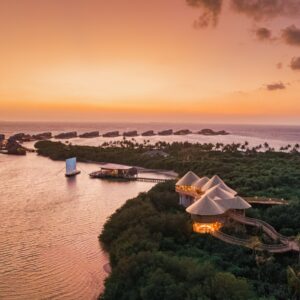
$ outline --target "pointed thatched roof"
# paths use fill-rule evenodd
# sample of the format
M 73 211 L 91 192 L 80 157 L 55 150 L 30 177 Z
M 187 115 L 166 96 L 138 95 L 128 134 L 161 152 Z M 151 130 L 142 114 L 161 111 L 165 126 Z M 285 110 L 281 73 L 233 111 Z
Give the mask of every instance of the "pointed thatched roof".
M 205 192 L 205 195 L 209 196 L 210 198 L 214 200 L 217 199 L 231 199 L 235 197 L 235 193 L 231 193 L 228 191 L 224 189 L 223 189 L 221 184 L 218 184 Z
M 176 184 L 176 185 L 183 186 L 191 186 L 195 181 L 199 179 L 199 178 L 194 172 L 190 171 L 184 175 Z
M 208 196 L 203 195 L 199 200 L 198 200 L 193 204 L 186 209 L 187 212 L 194 215 L 220 215 L 224 213 L 227 209 L 218 204 Z
M 200 189 L 209 181 L 209 178 L 207 177 L 203 177 L 199 179 L 192 184 L 193 187 Z
M 206 191 L 210 189 L 215 186 L 219 185 L 219 187 L 235 195 L 238 193 L 226 185 L 223 181 L 218 175 L 214 175 L 202 188 L 203 191 Z
M 250 208 L 251 206 L 249 203 L 239 196 L 237 196 L 231 199 L 216 199 L 215 202 L 220 205 L 224 207 L 224 208 L 231 209 L 241 209 L 241 210 Z

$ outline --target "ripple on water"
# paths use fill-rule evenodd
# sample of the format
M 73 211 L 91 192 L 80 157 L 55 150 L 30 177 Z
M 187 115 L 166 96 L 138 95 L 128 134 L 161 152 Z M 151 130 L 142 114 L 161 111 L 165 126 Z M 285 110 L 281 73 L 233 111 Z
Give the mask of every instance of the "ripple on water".
M 103 287 L 103 282 L 107 274 L 103 268 L 107 261 L 107 256 L 99 247 L 98 236 L 107 217 L 123 204 L 126 199 L 133 198 L 140 192 L 146 191 L 154 185 L 150 183 L 114 183 L 97 180 L 91 180 L 86 174 L 82 174 L 70 183 L 64 176 L 63 172 L 58 173 L 64 166 L 64 162 L 54 162 L 30 153 L 25 157 L 14 157 L 5 156 L 1 157 L 0 174 L 0 277 L 0 299 L 96 299 Z M 84 165 L 88 171 L 98 169 L 98 165 Z

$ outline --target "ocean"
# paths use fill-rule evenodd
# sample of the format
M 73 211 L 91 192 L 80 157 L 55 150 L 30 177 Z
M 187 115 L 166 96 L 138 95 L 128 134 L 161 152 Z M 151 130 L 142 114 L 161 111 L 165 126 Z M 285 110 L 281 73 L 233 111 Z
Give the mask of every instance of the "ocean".
M 10 300 L 23 299 L 45 299 L 68 300 L 97 299 L 103 288 L 103 284 L 107 274 L 104 270 L 104 265 L 108 263 L 107 255 L 101 249 L 98 237 L 107 218 L 127 200 L 136 197 L 139 193 L 148 191 L 156 183 L 144 182 L 115 182 L 96 179 L 91 179 L 87 173 L 100 169 L 98 164 L 79 163 L 78 168 L 83 172 L 75 178 L 68 178 L 64 177 L 65 167 L 65 162 L 52 160 L 39 156 L 34 153 L 29 153 L 25 156 L 18 156 L 0 155 L 0 267 L 0 299 Z M 143 177 L 169 178 L 164 174 L 143 173 Z
M 21 132 L 32 134 L 41 132 L 50 131 L 54 134 L 69 131 L 76 131 L 80 134 L 85 132 L 97 130 L 102 134 L 109 131 L 117 130 L 121 133 L 125 131 L 136 130 L 140 133 L 147 130 L 151 130 L 158 131 L 166 129 L 180 130 L 181 129 L 190 129 L 193 133 L 205 128 L 209 128 L 215 130 L 226 130 L 231 135 L 223 136 L 202 136 L 197 134 L 193 134 L 185 136 L 156 136 L 147 138 L 154 142 L 160 140 L 164 140 L 168 142 L 177 141 L 184 141 L 206 143 L 214 143 L 218 142 L 227 143 L 242 143 L 246 141 L 252 146 L 257 146 L 266 142 L 272 147 L 277 149 L 288 144 L 293 145 L 300 142 L 300 126 L 270 125 L 266 125 L 210 124 L 201 123 L 197 124 L 163 123 L 121 123 L 95 122 L 91 123 L 69 122 L 61 123 L 63 122 L 0 122 L 0 133 L 6 134 L 7 136 Z M 101 137 L 93 139 L 81 139 L 77 138 L 71 140 L 73 144 L 97 146 L 101 144 L 105 139 Z M 136 141 L 143 141 L 146 137 L 137 137 Z

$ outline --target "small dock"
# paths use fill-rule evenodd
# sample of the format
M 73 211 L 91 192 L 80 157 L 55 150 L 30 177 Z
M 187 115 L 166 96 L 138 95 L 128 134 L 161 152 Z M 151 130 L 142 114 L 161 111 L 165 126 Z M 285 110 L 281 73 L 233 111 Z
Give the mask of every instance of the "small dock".
M 159 183 L 166 182 L 172 179 L 155 178 L 139 177 L 137 177 L 133 179 L 137 180 L 135 181 L 150 182 Z
M 107 163 L 102 165 L 99 171 L 93 172 L 89 174 L 91 178 L 118 180 L 130 181 L 134 181 L 149 182 L 158 183 L 165 182 L 172 179 L 166 178 L 159 178 L 141 177 L 139 176 L 137 168 L 129 166 L 115 164 L 109 163 Z
M 160 178 L 151 178 L 147 177 L 131 176 L 113 176 L 105 174 L 104 174 L 101 172 L 94 172 L 88 175 L 92 178 L 112 180 L 116 180 L 133 181 L 147 182 L 160 183 L 165 182 L 172 179 Z

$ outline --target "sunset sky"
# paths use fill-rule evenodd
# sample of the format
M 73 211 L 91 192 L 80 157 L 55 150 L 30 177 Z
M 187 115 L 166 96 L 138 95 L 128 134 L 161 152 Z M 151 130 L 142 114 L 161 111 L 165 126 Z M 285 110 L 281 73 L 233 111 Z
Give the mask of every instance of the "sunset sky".
M 300 0 L 99 0 L 0 0 L 0 120 L 53 120 L 110 121 L 118 120 L 149 121 L 252 123 L 279 123 L 300 124 Z

